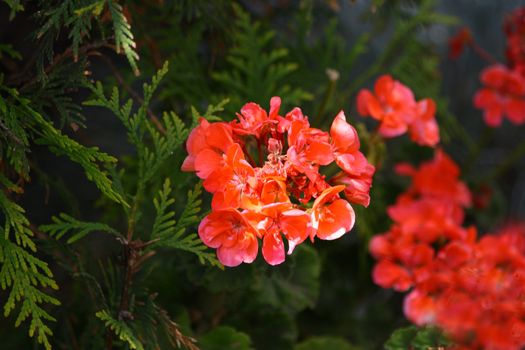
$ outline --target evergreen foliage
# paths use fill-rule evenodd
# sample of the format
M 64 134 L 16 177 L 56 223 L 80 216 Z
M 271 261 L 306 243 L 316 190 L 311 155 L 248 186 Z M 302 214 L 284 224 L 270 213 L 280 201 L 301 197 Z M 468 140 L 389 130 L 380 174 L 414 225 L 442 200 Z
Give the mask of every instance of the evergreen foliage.
M 199 222 L 200 218 L 199 212 L 202 201 L 199 199 L 202 193 L 200 184 L 197 184 L 194 190 L 189 190 L 184 209 L 177 222 L 175 219 L 175 213 L 168 208 L 176 201 L 170 197 L 172 191 L 169 177 L 165 181 L 162 189 L 154 200 L 154 204 L 156 211 L 155 219 L 151 233 L 151 239 L 156 241 L 151 247 L 162 247 L 178 249 L 190 252 L 196 255 L 201 263 L 207 263 L 222 268 L 214 253 L 210 251 L 194 233 L 190 234 L 185 234 L 187 228 Z
M 49 338 L 53 333 L 47 322 L 57 321 L 44 308 L 45 304 L 59 305 L 60 303 L 57 299 L 42 290 L 46 288 L 59 289 L 47 264 L 35 256 L 36 246 L 32 239 L 33 233 L 29 227 L 29 222 L 25 215 L 24 209 L 7 198 L 4 193 L 0 191 L 0 206 L 4 214 L 5 224 L 0 233 L 0 285 L 3 290 L 9 289 L 9 296 L 3 304 L 4 316 L 9 316 L 18 305 L 20 309 L 14 325 L 19 326 L 25 319 L 30 319 L 29 336 L 35 336 L 39 343 L 43 344 L 46 349 L 51 349 Z
M 115 319 L 106 310 L 102 310 L 95 313 L 96 317 L 103 321 L 106 327 L 107 327 L 117 335 L 119 339 L 127 343 L 131 349 L 141 350 L 145 349 L 142 344 L 134 335 L 133 331 L 125 322 L 119 321 Z
M 126 18 L 123 12 L 123 8 L 119 3 L 112 0 L 107 0 L 107 4 L 113 21 L 116 48 L 117 54 L 122 50 L 125 54 L 136 76 L 140 74 L 137 64 L 137 61 L 139 57 L 135 50 L 136 44 L 135 44 L 133 35 L 131 31 L 131 27 Z M 97 8 L 95 11 L 99 11 Z
M 59 239 L 68 234 L 69 237 L 66 242 L 68 244 L 72 244 L 88 235 L 90 233 L 96 231 L 109 233 L 120 237 L 121 236 L 116 230 L 105 224 L 96 222 L 82 222 L 62 212 L 59 217 L 53 216 L 52 221 L 53 219 L 54 224 L 44 225 L 40 226 L 40 230 L 47 233 L 56 239 Z
M 298 67 L 296 63 L 289 62 L 285 59 L 289 53 L 287 48 L 269 48 L 275 35 L 273 31 L 261 29 L 261 23 L 251 20 L 249 15 L 238 6 L 234 6 L 236 18 L 233 39 L 234 44 L 226 58 L 229 64 L 226 70 L 213 73 L 213 78 L 221 84 L 224 91 L 230 91 L 235 98 L 231 100 L 232 105 L 237 111 L 243 101 L 252 101 L 262 104 L 266 104 L 272 96 L 286 96 L 286 103 L 293 105 L 299 105 L 302 100 L 310 100 L 313 96 L 299 87 L 293 88 L 285 81 Z

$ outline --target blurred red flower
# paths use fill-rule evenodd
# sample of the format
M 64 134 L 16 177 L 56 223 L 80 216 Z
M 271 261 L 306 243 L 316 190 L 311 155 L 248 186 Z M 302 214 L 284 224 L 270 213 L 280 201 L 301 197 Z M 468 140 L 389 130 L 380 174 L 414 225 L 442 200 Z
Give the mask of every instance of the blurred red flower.
M 449 49 L 449 57 L 452 59 L 456 59 L 462 54 L 465 47 L 469 45 L 472 41 L 472 35 L 470 31 L 467 27 L 461 27 L 456 33 L 456 34 L 449 38 L 449 43 L 448 41 Z
M 480 75 L 480 80 L 485 86 L 476 92 L 473 100 L 474 106 L 484 111 L 484 119 L 488 126 L 495 127 L 500 126 L 505 115 L 513 124 L 521 124 L 525 122 L 525 78 L 516 71 L 511 70 L 502 65 L 498 64 L 485 68 Z
M 362 89 L 357 96 L 357 112 L 363 116 L 370 116 L 380 122 L 378 131 L 381 136 L 389 138 L 399 136 L 409 131 L 412 140 L 421 145 L 434 146 L 439 142 L 439 128 L 434 118 L 436 110 L 435 102 L 430 99 L 426 99 L 416 102 L 413 92 L 409 88 L 398 81 L 393 79 L 390 75 L 383 75 L 377 79 L 374 88 L 374 93 L 366 89 Z

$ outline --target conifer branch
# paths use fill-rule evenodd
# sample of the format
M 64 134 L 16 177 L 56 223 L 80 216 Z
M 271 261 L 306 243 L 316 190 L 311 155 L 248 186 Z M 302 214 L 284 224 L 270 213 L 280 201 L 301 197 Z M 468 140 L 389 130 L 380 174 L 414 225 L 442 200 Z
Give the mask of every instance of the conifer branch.
M 108 57 L 100 53 L 96 55 L 105 62 L 111 70 L 118 82 L 129 94 L 137 103 L 141 105 L 144 104 L 144 100 L 136 91 L 132 89 L 130 85 L 126 83 L 125 79 L 123 77 L 120 73 L 118 69 L 112 61 Z M 147 112 L 151 120 L 161 134 L 165 134 L 166 132 L 163 126 L 158 117 L 154 114 L 152 110 L 148 106 Z
M 0 190 L 0 207 L 6 220 L 4 226 L 0 228 L 0 285 L 3 290 L 10 289 L 8 297 L 3 306 L 4 310 L 4 316 L 9 316 L 19 303 L 20 309 L 14 325 L 19 326 L 25 319 L 30 319 L 29 333 L 31 337 L 36 336 L 37 341 L 42 344 L 48 350 L 52 348 L 48 339 L 53 333 L 47 323 L 55 320 L 42 306 L 46 304 L 59 305 L 59 301 L 41 290 L 46 288 L 59 289 L 47 264 L 33 255 L 36 251 L 36 246 L 32 239 L 33 234 L 29 227 L 29 222 L 25 215 L 24 209 L 8 199 L 4 193 Z M 14 243 L 11 237 L 11 231 L 14 237 Z
M 108 310 L 100 310 L 94 315 L 99 319 L 116 335 L 123 341 L 127 343 L 131 349 L 144 350 L 144 346 L 134 334 L 133 330 L 122 320 L 118 320 L 112 317 Z
M 96 231 L 105 232 L 114 235 L 118 237 L 122 237 L 119 232 L 106 224 L 95 222 L 82 222 L 62 212 L 59 217 L 53 216 L 52 219 L 54 223 L 40 226 L 40 230 L 48 234 L 56 239 L 59 239 L 69 233 L 69 237 L 66 242 L 67 244 L 71 244 L 83 238 L 91 232 Z

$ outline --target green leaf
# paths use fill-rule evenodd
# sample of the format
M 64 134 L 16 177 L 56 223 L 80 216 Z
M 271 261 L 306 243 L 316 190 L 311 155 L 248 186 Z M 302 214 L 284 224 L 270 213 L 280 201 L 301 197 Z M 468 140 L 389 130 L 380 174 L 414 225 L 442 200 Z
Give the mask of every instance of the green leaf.
M 11 20 L 15 17 L 16 13 L 19 12 L 24 11 L 24 6 L 22 5 L 20 0 L 3 0 L 3 2 L 7 4 L 10 8 L 11 9 L 9 17 L 10 21 Z
M 405 350 L 410 348 L 412 341 L 416 335 L 418 331 L 418 327 L 414 326 L 407 327 L 398 329 L 392 333 L 390 337 L 384 345 L 385 349 L 390 350 Z
M 13 59 L 20 60 L 22 60 L 22 56 L 21 55 L 18 51 L 14 50 L 13 46 L 10 44 L 0 44 L 0 58 L 2 58 L 3 53 L 4 53 L 9 56 Z
M 291 315 L 278 308 L 266 308 L 251 311 L 253 313 L 243 314 L 236 324 L 242 324 L 244 329 L 249 333 L 254 343 L 254 347 L 258 349 L 286 350 L 293 349 L 294 344 L 297 342 L 298 330 L 296 315 Z M 246 325 L 246 320 L 250 321 Z
M 169 198 L 171 191 L 170 179 L 166 179 L 162 188 L 159 192 L 158 197 L 154 199 L 154 205 L 157 213 L 152 230 L 152 239 L 158 239 L 158 241 L 150 246 L 151 248 L 162 247 L 178 249 L 190 252 L 196 255 L 202 264 L 207 263 L 222 269 L 223 267 L 217 259 L 215 253 L 203 244 L 199 237 L 194 233 L 186 234 L 187 228 L 200 220 L 199 212 L 201 203 L 200 197 L 202 190 L 199 182 L 194 189 L 189 191 L 184 209 L 177 222 L 174 218 L 175 212 L 169 211 L 169 207 L 174 203 L 174 199 Z
M 189 132 L 185 125 L 177 115 L 173 112 L 164 114 L 161 122 L 154 123 L 147 120 L 149 104 L 155 91 L 168 70 L 168 64 L 167 61 L 152 79 L 151 84 L 143 84 L 144 98 L 140 106 L 135 113 L 131 114 L 133 103 L 129 98 L 121 107 L 119 90 L 115 87 L 108 99 L 105 95 L 102 84 L 98 82 L 94 85 L 87 85 L 95 95 L 94 98 L 84 102 L 85 105 L 105 107 L 112 111 L 121 121 L 127 130 L 128 137 L 131 143 L 136 147 L 139 161 L 139 187 L 145 187 L 146 183 L 154 176 L 161 166 L 185 140 Z M 144 139 L 147 132 L 153 144 L 153 150 L 146 145 Z M 163 134 L 157 129 L 162 128 Z
M 357 348 L 353 346 L 348 342 L 344 339 L 339 337 L 323 336 L 318 336 L 314 337 L 311 337 L 306 340 L 295 346 L 293 350 L 357 350 Z
M 106 2 L 105 0 L 101 0 L 75 10 L 74 13 L 78 16 L 80 16 L 87 12 L 91 12 L 94 15 L 98 17 L 101 14 Z
M 238 350 L 252 350 L 250 337 L 246 333 L 240 332 L 231 327 L 225 326 L 220 326 L 202 336 L 199 341 L 199 345 L 202 350 L 221 350 L 225 349 Z
M 288 52 L 287 48 L 270 48 L 276 32 L 262 29 L 260 22 L 252 21 L 247 13 L 238 5 L 234 3 L 233 5 L 236 16 L 235 25 L 233 36 L 234 45 L 230 50 L 226 58 L 229 64 L 228 69 L 212 73 L 212 78 L 218 82 L 228 94 L 232 101 L 231 107 L 236 111 L 244 101 L 252 101 L 262 104 L 267 104 L 272 96 L 286 96 L 286 102 L 298 105 L 301 101 L 313 99 L 312 95 L 300 88 L 294 88 L 289 85 L 287 79 L 299 66 L 295 63 L 287 61 Z
M 107 2 L 113 21 L 116 49 L 118 54 L 122 50 L 123 50 L 136 76 L 140 74 L 137 64 L 139 57 L 136 51 L 136 46 L 133 35 L 131 31 L 131 27 L 124 14 L 122 6 L 118 3 L 112 0 L 108 0 Z
M 49 146 L 52 151 L 59 155 L 65 155 L 71 160 L 77 163 L 83 167 L 87 178 L 95 183 L 102 193 L 114 201 L 122 204 L 128 206 L 122 194 L 117 192 L 112 186 L 112 182 L 105 171 L 101 170 L 98 162 L 105 164 L 115 163 L 117 159 L 103 152 L 99 151 L 97 147 L 86 147 L 73 140 L 59 131 L 39 114 L 34 111 L 30 111 L 39 127 L 38 133 L 42 136 L 36 140 L 37 143 Z
M 168 177 L 167 179 L 166 177 L 163 187 L 159 192 L 157 196 L 153 201 L 156 212 L 156 215 L 151 233 L 151 239 L 162 237 L 167 237 L 171 233 L 174 228 L 176 223 L 174 211 L 168 211 L 170 206 L 174 204 L 175 200 L 169 197 L 171 193 L 171 183 Z
M 144 147 L 143 160 L 141 169 L 139 169 L 144 175 L 142 181 L 146 182 L 154 176 L 167 159 L 168 160 L 186 139 L 189 133 L 189 131 L 181 119 L 173 112 L 168 113 L 164 113 L 162 120 L 163 134 L 159 133 L 158 126 L 153 126 L 153 123 L 147 123 L 146 126 L 154 147 L 153 153 L 148 147 Z
M 101 310 L 96 312 L 95 316 L 99 319 L 104 322 L 105 326 L 114 332 L 119 338 L 121 340 L 127 343 L 131 349 L 144 350 L 144 346 L 142 344 L 134 334 L 133 330 L 128 326 L 126 322 L 118 320 L 112 317 L 108 310 Z
M 280 307 L 289 312 L 295 313 L 309 307 L 313 307 L 318 297 L 320 284 L 319 279 L 321 268 L 321 262 L 316 249 L 304 244 L 297 247 L 296 249 L 286 262 L 280 266 L 270 270 L 270 274 L 264 274 L 260 276 L 258 282 L 255 287 L 262 303 L 271 305 L 275 307 Z
M 43 291 L 47 288 L 59 289 L 53 278 L 53 274 L 45 262 L 31 254 L 36 251 L 36 246 L 32 239 L 33 234 L 29 227 L 29 222 L 25 215 L 24 209 L 7 198 L 2 190 L 0 193 L 0 207 L 6 220 L 4 227 L 0 227 L 0 285 L 3 290 L 10 289 L 7 299 L 3 305 L 5 317 L 9 316 L 19 304 L 20 310 L 15 322 L 17 327 L 26 319 L 30 318 L 29 333 L 31 337 L 36 336 L 37 341 L 47 349 L 51 349 L 49 338 L 53 333 L 47 322 L 56 321 L 42 306 L 46 304 L 59 305 L 59 301 Z M 14 242 L 10 239 L 10 232 L 13 232 Z
M 412 345 L 415 350 L 426 350 L 430 348 L 446 347 L 452 345 L 452 342 L 445 337 L 443 333 L 439 328 L 435 327 L 426 327 L 419 330 L 416 335 L 412 342 Z
M 411 326 L 403 328 L 395 330 L 385 344 L 385 349 L 390 350 L 404 350 L 408 349 L 419 350 L 426 350 L 430 348 L 437 348 L 450 345 L 452 344 L 443 334 L 441 330 L 435 327 L 429 327 L 419 328 L 415 326 Z
M 39 227 L 40 230 L 49 234 L 56 239 L 59 239 L 67 234 L 69 237 L 66 242 L 67 244 L 71 244 L 83 238 L 91 232 L 105 232 L 117 236 L 121 236 L 118 231 L 105 224 L 96 222 L 82 222 L 62 212 L 59 217 L 53 216 L 52 219 L 54 224 L 43 225 Z
M 101 151 L 96 147 L 86 147 L 65 135 L 53 125 L 50 121 L 46 120 L 42 114 L 38 112 L 30 105 L 31 101 L 20 96 L 18 90 L 2 87 L 0 84 L 0 89 L 8 93 L 12 99 L 16 102 L 16 106 L 12 107 L 13 119 L 5 119 L 16 121 L 27 117 L 29 125 L 20 125 L 19 123 L 4 125 L 0 125 L 0 127 L 11 129 L 9 135 L 16 140 L 16 144 L 8 148 L 7 158 L 11 160 L 13 166 L 17 172 L 23 174 L 28 171 L 28 166 L 25 154 L 24 146 L 28 144 L 27 137 L 24 129 L 28 129 L 31 131 L 36 143 L 48 146 L 51 151 L 59 155 L 64 155 L 74 162 L 78 163 L 84 170 L 87 178 L 95 183 L 102 193 L 112 200 L 128 206 L 121 193 L 119 193 L 113 188 L 111 179 L 108 176 L 106 171 L 102 169 L 100 163 L 105 166 L 117 162 L 117 159 Z M 13 152 L 17 147 L 23 150 L 21 154 L 17 155 Z M 3 108 L 0 104 L 0 113 Z M 10 148 L 14 150 L 9 154 Z

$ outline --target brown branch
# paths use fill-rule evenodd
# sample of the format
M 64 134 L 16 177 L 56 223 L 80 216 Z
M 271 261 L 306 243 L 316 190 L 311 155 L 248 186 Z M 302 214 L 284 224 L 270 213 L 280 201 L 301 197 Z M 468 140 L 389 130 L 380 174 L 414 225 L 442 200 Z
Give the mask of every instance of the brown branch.
M 469 43 L 470 46 L 477 55 L 483 59 L 491 64 L 496 64 L 500 62 L 496 59 L 488 52 L 473 40 L 472 39 Z
M 186 349 L 191 350 L 201 350 L 196 344 L 196 339 L 187 336 L 182 333 L 177 323 L 172 320 L 171 319 L 167 311 L 159 307 L 158 306 L 158 311 L 161 319 L 163 320 L 166 325 L 168 329 L 169 340 L 172 345 L 180 348 L 180 345 L 183 345 Z
M 20 145 L 25 146 L 25 145 L 9 128 L 5 125 L 1 119 L 0 120 L 0 129 L 4 131 L 5 135 L 9 136 L 7 137 L 9 138 L 17 144 Z

